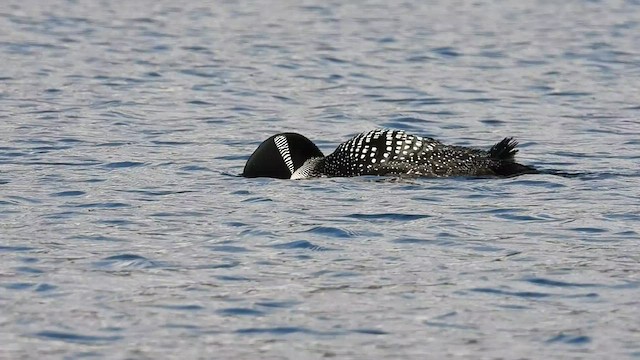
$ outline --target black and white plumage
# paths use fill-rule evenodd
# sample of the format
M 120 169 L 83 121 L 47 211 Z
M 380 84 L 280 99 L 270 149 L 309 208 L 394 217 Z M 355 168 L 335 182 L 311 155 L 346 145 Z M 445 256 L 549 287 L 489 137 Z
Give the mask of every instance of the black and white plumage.
M 243 177 L 270 177 L 288 179 L 298 179 L 323 176 L 344 177 L 366 175 L 384 175 L 426 177 L 471 176 L 514 176 L 524 174 L 538 173 L 534 168 L 516 163 L 513 156 L 517 153 L 517 142 L 510 138 L 506 138 L 493 146 L 489 151 L 445 144 L 431 138 L 412 135 L 399 130 L 375 130 L 362 133 L 339 145 L 333 153 L 325 157 L 319 149 L 307 138 L 295 133 L 284 133 L 275 135 L 264 141 L 250 157 L 244 169 Z

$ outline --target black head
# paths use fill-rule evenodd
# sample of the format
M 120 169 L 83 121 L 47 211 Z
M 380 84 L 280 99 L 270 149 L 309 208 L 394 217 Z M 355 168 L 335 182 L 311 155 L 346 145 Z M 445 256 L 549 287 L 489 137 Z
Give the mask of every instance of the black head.
M 267 177 L 283 179 L 290 179 L 293 173 L 304 164 L 307 160 L 324 156 L 315 144 L 305 137 L 296 133 L 281 133 L 270 137 L 261 144 L 253 153 L 248 160 L 246 164 L 242 175 L 249 178 L 262 177 Z

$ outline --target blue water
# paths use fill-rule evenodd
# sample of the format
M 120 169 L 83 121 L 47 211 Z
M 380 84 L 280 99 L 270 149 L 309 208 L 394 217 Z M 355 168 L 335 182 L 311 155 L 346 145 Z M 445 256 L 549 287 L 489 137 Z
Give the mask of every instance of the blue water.
M 349 1 L 187 1 L 185 5 L 170 1 L 10 0 L 0 3 L 0 353 L 2 359 L 51 358 L 176 359 L 451 358 L 640 358 L 640 169 L 640 3 L 636 1 Z M 507 179 L 394 179 L 371 177 L 287 181 L 238 177 L 248 156 L 262 140 L 279 131 L 297 131 L 313 139 L 326 154 L 354 134 L 378 127 L 397 128 L 450 143 L 486 148 L 506 136 L 514 136 L 522 143 L 518 161 L 544 169 L 568 172 L 577 176 L 531 175 Z

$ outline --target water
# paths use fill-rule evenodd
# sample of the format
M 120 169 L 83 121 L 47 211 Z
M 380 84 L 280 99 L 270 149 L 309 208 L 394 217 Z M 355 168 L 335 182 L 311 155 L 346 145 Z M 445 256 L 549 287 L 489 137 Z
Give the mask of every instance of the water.
M 0 4 L 0 330 L 0 359 L 44 358 L 227 358 L 302 359 L 323 358 L 640 358 L 639 149 L 640 4 L 636 1 L 360 1 L 187 2 L 147 0 L 133 2 L 8 0 Z M 297 131 L 311 138 L 327 153 L 354 134 L 378 127 L 398 128 L 451 143 L 487 147 L 508 135 L 521 141 L 520 162 L 544 169 L 578 173 L 576 177 L 530 175 L 509 179 L 382 179 L 374 177 L 288 181 L 238 178 L 249 155 L 262 140 L 279 131 Z

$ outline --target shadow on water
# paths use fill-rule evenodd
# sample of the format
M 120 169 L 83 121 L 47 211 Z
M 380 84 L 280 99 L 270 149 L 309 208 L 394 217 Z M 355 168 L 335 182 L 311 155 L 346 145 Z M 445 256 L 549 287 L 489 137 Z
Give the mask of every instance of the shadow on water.
M 581 180 L 595 180 L 615 178 L 629 178 L 640 177 L 640 173 L 606 172 L 586 172 L 588 171 L 580 172 L 576 171 L 572 172 L 565 171 L 552 169 L 546 170 L 540 170 L 540 174 L 547 175 L 551 175 L 558 176 L 566 178 L 575 178 Z
M 539 173 L 535 174 L 522 174 L 509 177 L 510 178 L 515 178 L 527 175 L 531 176 L 542 175 L 551 175 L 571 179 L 573 178 L 581 180 L 595 180 L 615 178 L 631 178 L 640 177 L 640 173 L 606 172 L 572 171 L 566 171 L 554 169 L 538 169 Z M 396 183 L 419 184 L 414 180 L 425 179 L 436 179 L 441 180 L 448 179 L 477 180 L 502 179 L 505 177 L 487 176 L 468 176 L 446 177 L 427 177 L 405 176 L 381 176 L 367 175 L 356 177 L 362 180 L 383 183 Z M 236 174 L 229 172 L 223 172 L 220 174 L 227 177 L 244 178 L 242 174 Z M 314 179 L 312 179 L 300 179 L 306 181 Z

